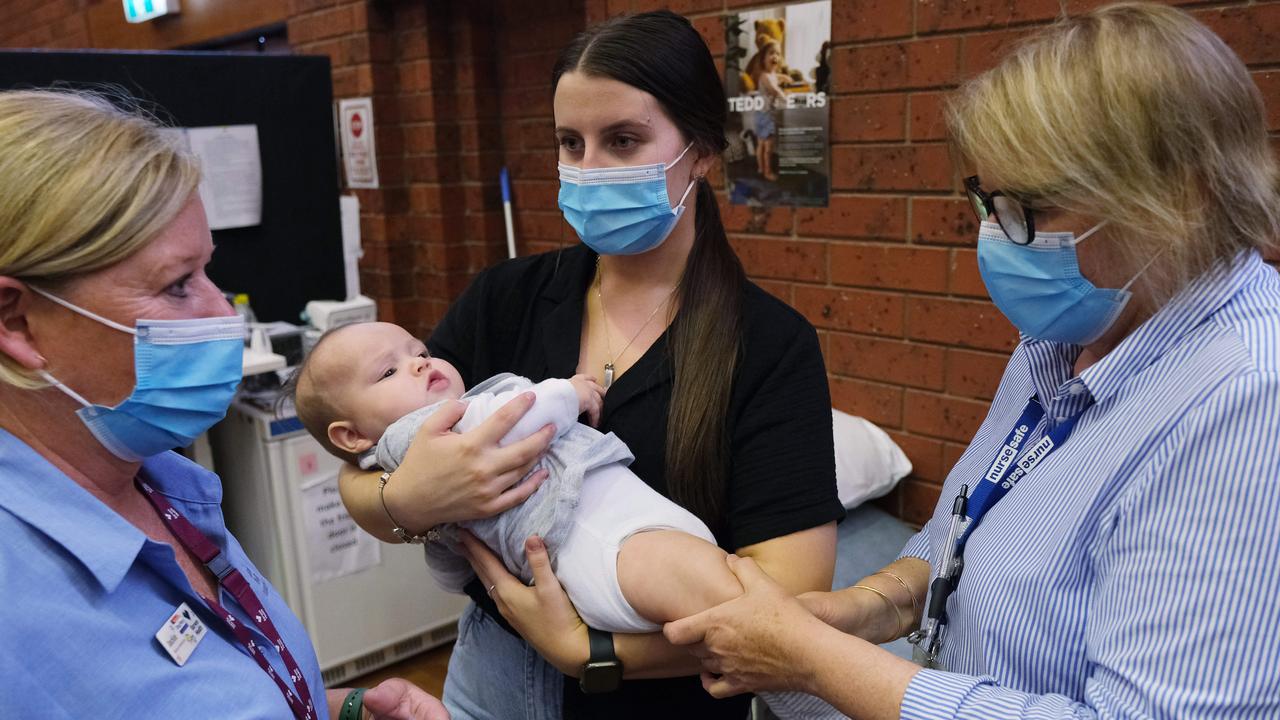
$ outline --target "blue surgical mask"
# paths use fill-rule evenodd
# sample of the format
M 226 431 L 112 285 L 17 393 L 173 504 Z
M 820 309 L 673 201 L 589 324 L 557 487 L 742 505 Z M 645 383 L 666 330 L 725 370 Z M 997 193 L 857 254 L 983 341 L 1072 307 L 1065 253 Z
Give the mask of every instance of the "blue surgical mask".
M 1031 243 L 1025 246 L 1012 243 L 997 222 L 982 222 L 978 241 L 978 263 L 983 280 L 995 304 L 1020 332 L 1032 338 L 1078 345 L 1087 345 L 1097 340 L 1112 326 L 1132 297 L 1129 288 L 1146 267 L 1120 289 L 1099 289 L 1081 274 L 1075 247 L 1105 224 L 1100 223 L 1076 238 L 1071 232 L 1036 232 Z
M 670 234 L 685 209 L 684 203 L 697 181 L 692 179 L 677 205 L 673 208 L 668 199 L 666 172 L 679 163 L 692 146 L 691 142 L 673 162 L 639 166 L 583 169 L 561 163 L 558 167 L 561 183 L 559 195 L 559 205 L 566 219 L 586 245 L 600 255 L 627 255 L 643 253 L 661 245 Z
M 137 320 L 135 329 L 121 325 L 32 286 L 35 291 L 61 306 L 108 326 L 134 336 L 135 387 L 130 395 L 114 408 L 93 404 L 43 370 L 42 378 L 84 406 L 76 413 L 103 446 L 122 460 L 133 462 L 179 447 L 185 447 L 224 416 L 242 377 L 243 317 L 235 316 L 174 320 Z

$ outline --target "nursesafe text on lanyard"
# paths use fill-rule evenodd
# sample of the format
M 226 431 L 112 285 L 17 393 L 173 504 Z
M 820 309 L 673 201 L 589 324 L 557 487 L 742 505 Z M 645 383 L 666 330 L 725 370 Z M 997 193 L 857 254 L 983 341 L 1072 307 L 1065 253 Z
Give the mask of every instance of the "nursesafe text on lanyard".
M 1037 397 L 1033 396 L 1004 442 L 982 479 L 970 495 L 967 485 L 962 485 L 953 505 L 951 522 L 940 553 L 939 574 L 930 585 L 929 600 L 920 628 L 907 637 L 914 646 L 913 659 L 924 667 L 939 668 L 938 656 L 947 622 L 946 609 L 947 601 L 958 585 L 963 566 L 963 551 L 966 541 L 988 511 L 1022 479 L 1062 444 L 1071 433 L 1083 412 L 1064 420 L 1048 431 L 1035 443 L 1023 450 L 1027 439 L 1044 418 L 1046 412 Z
M 275 646 L 283 661 L 297 692 L 296 696 L 275 671 L 263 654 L 263 650 L 238 620 L 214 599 L 203 597 L 204 603 L 223 620 L 246 651 L 277 685 L 297 720 L 315 720 L 316 715 L 311 695 L 303 674 L 255 593 L 239 571 L 235 569 L 216 546 L 160 494 L 140 479 L 134 479 L 170 530 L 186 549 L 196 556 L 217 579 L 218 583 L 232 595 L 267 639 Z

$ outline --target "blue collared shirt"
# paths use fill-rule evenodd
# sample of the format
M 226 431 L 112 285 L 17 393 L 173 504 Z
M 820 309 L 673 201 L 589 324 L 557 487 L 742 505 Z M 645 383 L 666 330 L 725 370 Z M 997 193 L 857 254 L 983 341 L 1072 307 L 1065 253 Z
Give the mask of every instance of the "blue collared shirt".
M 153 541 L 10 433 L 0 430 L 0 717 L 81 720 L 89 718 L 183 718 L 292 719 L 292 715 L 280 690 L 201 600 L 178 565 L 172 546 Z M 172 452 L 145 460 L 142 476 L 218 546 L 250 583 L 306 677 L 320 718 L 329 716 L 315 652 L 300 622 L 247 558 L 238 542 L 227 532 L 220 508 L 221 484 L 217 476 Z M 182 668 L 176 665 L 154 636 L 182 601 L 198 612 L 210 629 Z M 220 592 L 220 600 L 254 635 L 278 674 L 289 677 L 280 657 L 227 592 Z
M 1252 252 L 1227 268 L 1198 279 L 1095 364 L 1073 377 L 1079 347 L 1025 339 L 1013 354 L 986 419 L 945 483 L 935 515 L 901 553 L 934 563 L 946 533 L 952 501 L 962 484 L 977 484 L 1031 396 L 1038 395 L 1048 412 L 1026 447 L 1050 426 L 1084 411 L 1071 436 L 990 510 L 966 543 L 962 580 L 950 600 L 940 662 L 952 672 L 922 670 L 913 679 L 903 700 L 902 718 L 1280 718 L 1280 276 Z

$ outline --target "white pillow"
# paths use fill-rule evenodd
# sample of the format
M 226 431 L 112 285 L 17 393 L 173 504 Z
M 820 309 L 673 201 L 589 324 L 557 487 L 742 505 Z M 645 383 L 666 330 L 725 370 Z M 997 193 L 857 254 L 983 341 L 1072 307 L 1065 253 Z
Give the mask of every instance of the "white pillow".
M 870 499 L 887 494 L 899 480 L 911 472 L 913 466 L 903 452 L 883 430 L 866 419 L 833 409 L 833 425 L 835 452 L 836 475 L 839 497 L 845 508 L 851 509 Z

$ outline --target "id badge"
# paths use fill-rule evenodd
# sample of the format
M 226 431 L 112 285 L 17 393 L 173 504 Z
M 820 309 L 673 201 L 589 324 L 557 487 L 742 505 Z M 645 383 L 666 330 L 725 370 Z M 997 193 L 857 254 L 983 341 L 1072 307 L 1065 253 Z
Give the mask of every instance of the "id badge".
M 179 667 L 183 666 L 208 631 L 207 626 L 184 601 L 173 611 L 155 635 L 161 646 Z

